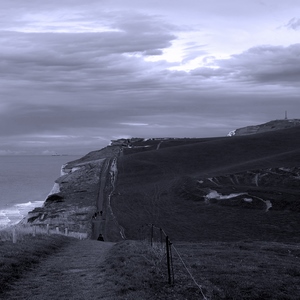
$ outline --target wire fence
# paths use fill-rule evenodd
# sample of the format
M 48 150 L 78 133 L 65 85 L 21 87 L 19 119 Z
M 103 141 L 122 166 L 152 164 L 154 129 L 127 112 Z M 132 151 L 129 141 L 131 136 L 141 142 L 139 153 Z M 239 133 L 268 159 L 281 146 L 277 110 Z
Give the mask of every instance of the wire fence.
M 79 232 L 69 231 L 68 227 L 62 228 L 55 226 L 49 224 L 40 224 L 36 225 L 21 225 L 13 226 L 0 230 L 0 241 L 12 241 L 14 244 L 21 240 L 27 235 L 35 236 L 39 234 L 47 235 L 58 234 L 80 239 L 86 239 L 89 235 L 85 232 Z
M 151 247 L 155 249 L 159 249 L 163 253 L 166 258 L 167 272 L 168 282 L 171 286 L 175 284 L 174 260 L 173 249 L 180 262 L 183 267 L 192 281 L 199 290 L 204 300 L 209 300 L 204 293 L 202 285 L 197 282 L 190 269 L 191 269 L 188 265 L 184 260 L 182 256 L 171 241 L 166 233 L 162 228 L 158 227 L 153 224 L 146 224 L 140 229 L 141 239 L 145 239 L 149 242 Z

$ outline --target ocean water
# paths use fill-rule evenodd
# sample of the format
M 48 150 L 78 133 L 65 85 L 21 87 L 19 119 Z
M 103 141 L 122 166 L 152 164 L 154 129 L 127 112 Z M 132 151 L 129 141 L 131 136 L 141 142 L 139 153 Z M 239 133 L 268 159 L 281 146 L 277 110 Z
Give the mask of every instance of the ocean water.
M 68 162 L 80 158 L 80 156 L 75 156 L 72 155 L 68 156 L 0 156 L 0 228 L 12 225 L 17 223 L 30 211 L 35 207 L 41 207 L 54 185 L 54 181 L 61 176 L 61 167 Z

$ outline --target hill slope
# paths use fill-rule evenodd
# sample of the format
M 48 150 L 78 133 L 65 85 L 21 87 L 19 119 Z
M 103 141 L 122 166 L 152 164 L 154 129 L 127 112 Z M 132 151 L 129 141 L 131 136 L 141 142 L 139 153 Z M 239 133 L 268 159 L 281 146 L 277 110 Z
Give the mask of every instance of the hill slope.
M 125 228 L 125 232 L 128 238 L 137 238 L 141 233 L 142 226 L 146 223 L 154 223 L 164 228 L 173 239 L 194 241 L 205 240 L 234 240 L 247 239 L 291 241 L 299 240 L 295 233 L 300 230 L 299 215 L 299 193 L 300 139 L 300 126 L 287 129 L 253 135 L 210 139 L 174 140 L 156 141 L 156 146 L 149 146 L 149 141 L 139 142 L 140 152 L 135 148 L 125 150 L 123 156 L 118 159 L 118 182 L 112 201 L 112 206 L 119 223 Z M 276 174 L 268 179 L 267 183 L 261 184 L 258 178 L 264 178 L 268 172 Z M 277 186 L 275 181 L 281 181 L 280 172 L 285 173 L 284 178 L 288 178 L 284 184 Z M 242 178 L 247 177 L 249 181 L 241 180 L 237 182 L 232 178 Z
M 273 120 L 263 124 L 251 126 L 243 127 L 230 132 L 229 136 L 235 135 L 237 136 L 242 135 L 246 135 L 260 133 L 279 130 L 289 128 L 300 125 L 300 119 L 285 119 L 281 120 Z

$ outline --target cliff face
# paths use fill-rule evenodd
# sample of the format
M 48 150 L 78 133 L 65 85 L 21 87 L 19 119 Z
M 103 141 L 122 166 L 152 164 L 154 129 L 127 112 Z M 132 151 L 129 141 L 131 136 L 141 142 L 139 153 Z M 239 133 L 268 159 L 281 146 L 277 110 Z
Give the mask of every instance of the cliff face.
M 54 186 L 44 203 L 43 207 L 39 207 L 28 213 L 26 218 L 22 223 L 29 223 L 33 225 L 42 226 L 49 224 L 50 228 L 58 227 L 62 232 L 66 227 L 70 231 L 82 233 L 88 237 L 91 237 L 92 227 L 92 217 L 97 211 L 97 201 L 99 189 L 99 178 L 104 161 L 108 158 L 115 157 L 120 152 L 120 147 L 114 146 L 109 146 L 98 151 L 94 151 L 89 153 L 85 156 L 75 161 L 72 161 L 62 166 L 61 173 L 62 176 L 55 180 Z
M 231 136 L 237 136 L 254 134 L 284 129 L 289 128 L 296 126 L 300 126 L 300 119 L 285 119 L 283 120 L 274 120 L 263 124 L 251 126 L 243 127 L 230 132 L 228 135 Z

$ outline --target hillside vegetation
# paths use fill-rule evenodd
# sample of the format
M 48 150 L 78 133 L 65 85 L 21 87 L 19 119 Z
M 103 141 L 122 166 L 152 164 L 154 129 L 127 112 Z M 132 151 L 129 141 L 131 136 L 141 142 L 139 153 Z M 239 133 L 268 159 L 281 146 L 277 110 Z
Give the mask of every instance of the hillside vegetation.
M 295 186 L 282 186 L 276 191 L 276 184 L 258 186 L 248 183 L 243 185 L 233 182 L 219 185 L 214 179 L 223 176 L 232 176 L 249 172 L 264 173 L 275 168 L 283 168 L 287 170 L 300 166 L 300 126 L 297 127 L 253 135 L 206 139 L 174 139 L 143 141 L 125 150 L 123 155 L 118 160 L 118 182 L 112 201 L 113 210 L 121 226 L 125 227 L 125 233 L 128 238 L 134 239 L 140 237 L 142 226 L 146 223 L 153 223 L 163 228 L 170 235 L 173 240 L 190 241 L 231 241 L 242 240 L 285 241 L 300 241 L 296 233 L 300 230 L 299 213 L 299 189 L 300 181 L 297 174 L 291 174 Z M 251 203 L 238 197 L 223 200 L 205 197 L 213 188 L 219 193 L 228 195 L 234 193 L 248 193 L 245 197 L 251 196 Z M 266 201 L 270 201 L 274 206 L 266 212 Z

